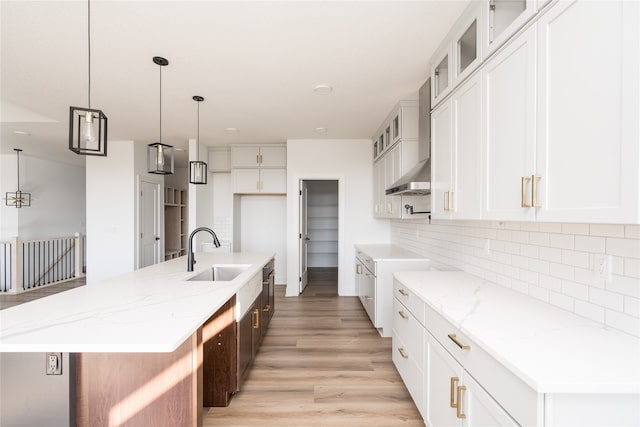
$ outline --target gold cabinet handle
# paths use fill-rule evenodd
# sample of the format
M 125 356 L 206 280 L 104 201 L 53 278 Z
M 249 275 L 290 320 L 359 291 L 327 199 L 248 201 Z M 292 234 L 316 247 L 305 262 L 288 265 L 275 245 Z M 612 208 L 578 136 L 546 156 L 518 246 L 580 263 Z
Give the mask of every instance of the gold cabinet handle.
M 453 196 L 454 192 L 453 191 L 449 191 L 449 211 L 453 211 L 456 209 L 453 206 Z
M 537 204 L 536 198 L 537 192 L 536 184 L 538 180 L 539 180 L 543 177 L 537 175 L 533 175 L 531 176 L 532 186 L 532 193 L 531 197 L 532 203 L 532 207 L 537 208 L 541 208 L 542 206 Z
M 405 348 L 398 348 L 398 351 L 404 359 L 408 359 L 409 357 L 405 350 L 403 349 Z
M 270 306 L 269 304 L 267 305 L 263 308 L 263 312 L 269 312 L 270 310 Z
M 401 310 L 399 311 L 398 312 L 398 313 L 402 319 L 407 320 L 409 319 L 409 316 L 405 313 L 403 313 L 405 312 Z
M 456 385 L 460 378 L 456 377 L 451 377 L 450 380 L 450 407 L 453 408 L 457 408 L 457 404 L 455 401 L 455 391 Z
M 409 297 L 408 296 L 410 295 L 403 289 L 399 289 L 398 291 L 401 295 Z
M 466 415 L 462 412 L 462 393 L 467 390 L 465 386 L 458 386 L 457 389 L 457 397 L 456 414 L 457 418 L 462 419 L 466 419 Z
M 259 159 L 259 155 L 256 155 L 256 164 L 259 164 L 260 163 Z
M 470 346 L 468 345 L 463 344 L 457 339 L 456 334 L 447 334 L 448 338 L 454 342 L 460 349 L 465 350 L 470 350 Z
M 367 301 L 373 300 L 373 297 L 369 296 L 365 296 L 364 299 Z
M 361 264 L 356 264 L 356 274 L 362 274 Z
M 524 208 L 528 208 L 533 207 L 527 203 L 526 196 L 526 187 L 528 182 L 531 178 L 527 176 L 523 176 L 521 179 L 521 207 Z
M 258 329 L 260 326 L 259 321 L 260 317 L 260 313 L 258 309 L 255 309 L 253 313 L 254 317 L 254 322 L 253 327 L 254 329 Z
M 448 205 L 448 195 L 449 191 L 443 193 L 443 195 L 444 200 L 443 201 L 443 209 L 444 211 L 448 211 L 449 210 Z

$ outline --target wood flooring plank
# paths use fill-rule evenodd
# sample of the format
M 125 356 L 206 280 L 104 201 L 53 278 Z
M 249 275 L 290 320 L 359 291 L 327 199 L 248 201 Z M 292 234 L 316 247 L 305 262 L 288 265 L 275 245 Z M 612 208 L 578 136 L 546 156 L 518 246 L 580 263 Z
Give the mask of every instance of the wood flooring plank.
M 337 269 L 309 271 L 309 284 L 300 297 L 285 297 L 285 288 L 276 286 L 276 311 L 253 366 L 240 392 L 235 395 L 228 408 L 204 408 L 204 426 L 217 427 L 393 427 L 397 426 L 424 427 L 423 421 L 391 360 L 391 339 L 379 337 L 357 297 L 338 297 L 337 292 Z

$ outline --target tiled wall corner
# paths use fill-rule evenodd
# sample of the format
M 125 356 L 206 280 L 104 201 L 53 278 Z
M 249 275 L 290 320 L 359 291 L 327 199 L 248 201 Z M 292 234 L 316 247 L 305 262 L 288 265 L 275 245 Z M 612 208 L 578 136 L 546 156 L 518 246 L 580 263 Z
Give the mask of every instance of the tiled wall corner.
M 573 224 L 518 222 L 433 220 L 431 224 L 421 221 L 392 221 L 391 242 L 447 264 L 532 297 L 611 327 L 636 336 L 640 336 L 640 226 L 608 224 Z M 610 270 L 604 278 L 595 273 L 598 257 L 607 257 Z

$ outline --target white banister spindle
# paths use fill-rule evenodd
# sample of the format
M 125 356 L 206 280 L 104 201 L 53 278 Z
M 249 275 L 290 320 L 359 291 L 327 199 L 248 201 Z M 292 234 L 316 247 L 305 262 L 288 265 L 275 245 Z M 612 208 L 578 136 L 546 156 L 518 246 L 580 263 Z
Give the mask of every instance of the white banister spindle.
M 74 240 L 75 250 L 75 277 L 77 278 L 83 276 L 83 258 L 84 260 L 83 251 L 84 251 L 83 244 L 83 238 L 81 232 L 76 232 Z

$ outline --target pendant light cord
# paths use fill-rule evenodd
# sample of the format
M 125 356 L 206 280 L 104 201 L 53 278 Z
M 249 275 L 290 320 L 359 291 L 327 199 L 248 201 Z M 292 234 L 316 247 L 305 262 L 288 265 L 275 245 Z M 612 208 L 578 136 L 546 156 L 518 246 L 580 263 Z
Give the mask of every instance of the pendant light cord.
M 199 161 L 199 129 L 200 115 L 199 110 L 200 102 L 198 102 L 197 105 L 197 134 L 196 149 L 197 159 L 195 160 Z
M 160 96 L 159 103 L 159 129 L 160 133 L 159 138 L 159 142 L 162 143 L 162 67 L 160 64 L 159 69 L 160 69 L 159 88 L 159 92 Z
M 88 0 L 88 5 L 87 9 L 88 15 L 88 21 L 87 19 L 88 25 L 88 107 L 91 108 L 91 31 L 90 8 L 90 0 Z
M 19 172 L 19 154 L 20 150 L 16 150 L 17 166 L 17 192 L 20 193 Z

